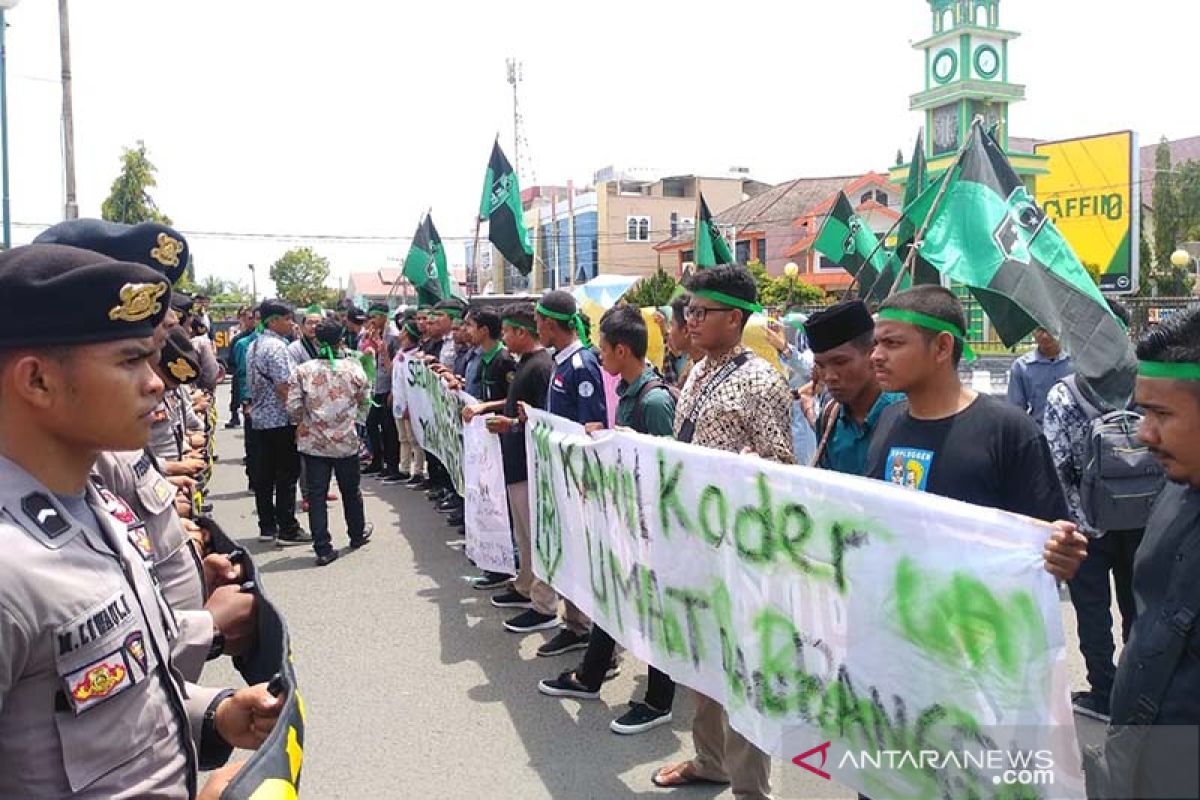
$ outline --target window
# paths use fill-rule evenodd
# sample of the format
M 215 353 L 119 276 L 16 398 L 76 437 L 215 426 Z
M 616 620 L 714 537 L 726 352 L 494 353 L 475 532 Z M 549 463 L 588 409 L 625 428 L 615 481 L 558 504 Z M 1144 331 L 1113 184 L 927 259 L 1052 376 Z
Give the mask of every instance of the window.
M 671 238 L 677 237 L 679 226 L 679 217 L 678 212 L 671 211 L 670 216 L 670 234 Z
M 767 243 L 765 238 L 756 240 L 757 250 L 757 260 L 763 264 L 767 264 Z
M 872 193 L 869 191 L 860 196 L 859 205 L 866 203 L 872 199 Z
M 822 254 L 819 258 L 817 267 L 819 271 L 826 272 L 834 272 L 844 270 L 841 266 L 833 262 L 823 255 Z
M 886 208 L 889 204 L 889 198 L 886 192 L 882 190 L 876 190 L 874 194 L 876 202 Z
M 733 254 L 735 262 L 739 264 L 745 264 L 751 260 L 751 243 L 749 240 L 737 241 Z
M 627 219 L 627 241 L 649 241 L 650 237 L 650 217 L 646 216 L 629 216 Z

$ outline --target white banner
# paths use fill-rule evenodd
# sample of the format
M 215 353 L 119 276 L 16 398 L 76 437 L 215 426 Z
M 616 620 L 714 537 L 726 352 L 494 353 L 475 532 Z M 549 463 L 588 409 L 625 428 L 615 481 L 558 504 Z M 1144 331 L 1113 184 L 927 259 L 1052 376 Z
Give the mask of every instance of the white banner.
M 461 414 L 465 406 L 477 401 L 465 392 L 449 392 L 436 374 L 419 361 L 409 360 L 404 364 L 407 375 L 404 388 L 414 436 L 421 447 L 434 455 L 449 472 L 456 492 L 466 500 L 464 510 L 468 557 L 481 569 L 512 574 L 516 573 L 513 541 L 509 522 L 502 456 L 498 437 L 487 432 L 482 418 L 475 419 L 470 426 L 464 426 Z
M 767 461 L 625 432 L 585 433 L 577 424 L 532 410 L 526 432 L 535 571 L 637 656 L 724 705 L 734 727 L 763 750 L 810 772 L 878 798 L 981 797 L 1083 797 L 1083 788 L 1069 696 L 1063 631 L 1055 582 L 1041 564 L 1047 529 L 1022 518 L 866 479 Z

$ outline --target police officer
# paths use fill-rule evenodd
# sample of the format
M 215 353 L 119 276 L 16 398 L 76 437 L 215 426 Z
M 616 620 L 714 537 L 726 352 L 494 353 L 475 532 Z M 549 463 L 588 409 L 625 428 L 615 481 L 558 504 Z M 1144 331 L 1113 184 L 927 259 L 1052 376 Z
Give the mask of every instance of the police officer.
M 142 265 L 117 262 L 89 251 L 54 245 L 31 245 L 0 253 L 0 553 L 0 751 L 0 797 L 181 798 L 197 796 L 197 769 L 223 764 L 233 747 L 257 748 L 271 731 L 281 706 L 263 684 L 234 693 L 184 683 L 171 664 L 170 647 L 178 628 L 151 570 L 152 552 L 129 531 L 129 507 L 88 480 L 98 452 L 138 450 L 146 445 L 152 412 L 164 388 L 150 365 L 158 356 L 153 332 L 164 316 L 169 285 L 162 275 Z M 44 313 L 51 302 L 72 310 L 67 316 Z

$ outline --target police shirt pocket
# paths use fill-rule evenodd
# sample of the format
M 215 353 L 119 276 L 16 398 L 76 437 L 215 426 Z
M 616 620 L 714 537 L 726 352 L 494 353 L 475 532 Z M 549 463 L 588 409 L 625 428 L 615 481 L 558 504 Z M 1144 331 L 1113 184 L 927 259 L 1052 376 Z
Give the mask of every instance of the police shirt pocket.
M 152 689 L 156 664 L 147 639 L 122 592 L 58 629 L 56 667 L 59 677 L 55 719 L 61 745 L 64 769 L 73 792 L 79 792 L 153 745 L 163 713 Z
M 140 503 L 151 515 L 160 514 L 173 504 L 176 491 L 174 486 L 155 470 L 151 470 L 138 480 L 137 492 Z

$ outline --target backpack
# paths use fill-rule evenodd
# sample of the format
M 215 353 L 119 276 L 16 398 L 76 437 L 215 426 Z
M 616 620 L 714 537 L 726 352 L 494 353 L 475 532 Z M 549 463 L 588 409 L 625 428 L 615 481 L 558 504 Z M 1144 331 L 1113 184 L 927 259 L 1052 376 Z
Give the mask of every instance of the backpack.
M 1080 498 L 1082 510 L 1092 528 L 1103 531 L 1144 529 L 1149 517 L 1151 506 L 1165 483 L 1164 471 L 1147 447 L 1137 440 L 1136 432 L 1143 415 L 1131 410 L 1104 410 L 1087 398 L 1072 374 L 1062 381 L 1089 419 L 1080 484 Z
M 677 404 L 679 397 L 679 389 L 659 378 L 651 378 L 641 386 L 635 398 L 635 403 L 632 415 L 631 426 L 634 431 L 645 434 L 644 423 L 644 413 L 643 409 L 644 399 L 649 392 L 657 388 L 664 389 L 670 393 L 673 399 Z

